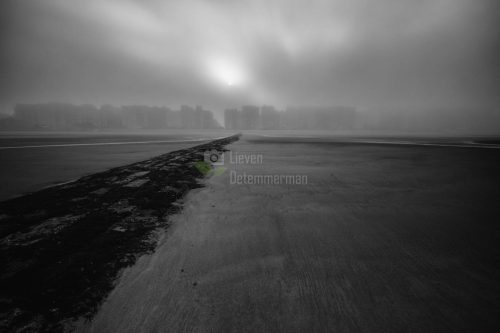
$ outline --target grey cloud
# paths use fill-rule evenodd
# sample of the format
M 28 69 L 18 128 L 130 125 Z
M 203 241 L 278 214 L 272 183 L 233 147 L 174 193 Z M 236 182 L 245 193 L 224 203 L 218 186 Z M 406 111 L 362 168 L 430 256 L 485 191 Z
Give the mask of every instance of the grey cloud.
M 328 1 L 169 1 L 93 0 L 87 1 L 65 0 L 27 1 L 8 0 L 3 4 L 1 34 L 3 50 L 1 59 L 0 100 L 3 106 L 18 102 L 57 101 L 124 104 L 133 103 L 176 105 L 183 103 L 200 103 L 216 109 L 248 103 L 303 104 L 348 104 L 362 108 L 379 107 L 481 106 L 499 107 L 499 35 L 495 25 L 499 7 L 495 1 L 438 0 Z M 236 65 L 241 73 L 223 74 L 219 79 L 210 66 L 211 61 L 219 58 L 230 67 Z M 225 79 L 242 81 L 232 87 L 224 86 Z

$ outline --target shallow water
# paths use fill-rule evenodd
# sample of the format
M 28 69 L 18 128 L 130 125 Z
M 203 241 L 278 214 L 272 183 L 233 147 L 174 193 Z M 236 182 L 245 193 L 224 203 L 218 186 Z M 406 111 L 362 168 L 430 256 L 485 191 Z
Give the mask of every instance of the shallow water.
M 115 167 L 139 161 L 173 151 L 193 146 L 224 135 L 226 133 L 214 132 L 186 132 L 139 134 L 127 134 L 119 133 L 115 134 L 73 133 L 17 133 L 0 135 L 0 201 L 56 184 L 73 180 L 82 176 Z

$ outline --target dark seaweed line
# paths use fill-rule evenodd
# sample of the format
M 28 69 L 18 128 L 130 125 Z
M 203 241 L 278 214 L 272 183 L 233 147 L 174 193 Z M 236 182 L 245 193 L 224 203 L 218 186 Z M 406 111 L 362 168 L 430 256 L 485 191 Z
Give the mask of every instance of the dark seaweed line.
M 65 329 L 64 324 L 82 316 L 91 317 L 113 287 L 117 276 L 122 269 L 133 264 L 140 255 L 153 251 L 156 244 L 154 237 L 156 229 L 168 227 L 168 215 L 179 211 L 178 202 L 189 190 L 203 186 L 199 179 L 204 176 L 193 166 L 198 161 L 203 160 L 203 151 L 213 149 L 224 150 L 224 146 L 240 138 L 236 135 L 190 148 L 172 152 L 144 161 L 83 177 L 74 182 L 53 187 L 0 203 L 0 331 L 60 331 Z

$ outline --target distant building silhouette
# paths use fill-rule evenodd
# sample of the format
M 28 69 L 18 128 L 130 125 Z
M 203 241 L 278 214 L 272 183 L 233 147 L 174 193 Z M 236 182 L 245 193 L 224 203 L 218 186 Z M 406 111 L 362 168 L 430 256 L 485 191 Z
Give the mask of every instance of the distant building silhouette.
M 105 129 L 118 128 L 122 128 L 123 124 L 121 114 L 121 108 L 110 105 L 102 105 L 100 109 L 100 127 Z
M 186 105 L 182 105 L 180 113 L 181 113 L 181 128 L 202 129 L 219 128 L 220 126 L 215 119 L 212 112 L 204 109 L 200 106 L 196 106 L 196 109 Z
M 42 104 L 19 104 L 15 106 L 13 120 L 3 122 L 19 128 L 26 129 L 74 130 L 125 128 L 134 129 L 161 129 L 174 128 L 197 129 L 213 129 L 220 128 L 211 111 L 205 110 L 200 106 L 194 108 L 183 105 L 180 111 L 173 111 L 166 107 L 162 107 L 138 105 L 129 105 L 118 107 L 110 105 L 104 105 L 99 108 L 91 104 L 79 105 L 56 103 L 44 103 Z
M 288 107 L 282 112 L 269 105 L 257 106 L 247 105 L 239 109 L 227 109 L 224 113 L 224 127 L 233 130 L 260 129 L 268 130 L 277 129 L 322 130 L 350 130 L 355 129 L 375 131 L 463 132 L 467 131 L 496 133 L 500 123 L 500 113 L 498 109 L 481 107 L 473 108 L 377 109 L 358 112 L 353 107 L 337 106 L 326 107 L 294 106 Z M 216 129 L 221 127 L 214 117 L 212 111 L 204 110 L 202 106 L 193 107 L 185 105 L 178 111 L 162 106 L 127 105 L 123 106 L 104 105 L 97 107 L 91 104 L 77 105 L 66 103 L 40 103 L 38 104 L 17 104 L 14 108 L 14 115 L 0 117 L 0 130 L 66 130 L 133 129 Z
M 244 130 L 255 129 L 262 129 L 266 130 L 277 129 L 332 130 L 342 130 L 355 128 L 356 122 L 356 108 L 339 106 L 329 107 L 287 107 L 285 111 L 281 112 L 277 110 L 272 105 L 265 105 L 260 108 L 250 105 L 242 106 L 242 111 L 235 109 L 226 109 L 224 115 L 224 121 L 226 129 L 240 129 Z
M 257 129 L 259 124 L 259 108 L 256 106 L 250 105 L 246 105 L 242 107 L 241 116 L 241 125 L 242 129 Z
M 274 129 L 279 129 L 280 125 L 280 112 L 275 109 L 274 106 L 266 105 L 265 105 L 261 107 L 261 123 L 260 127 L 263 129 L 269 130 Z
M 234 130 L 241 129 L 241 113 L 236 109 L 226 109 L 224 113 L 224 120 L 225 128 L 227 129 Z
M 195 112 L 193 108 L 189 106 L 185 105 L 182 105 L 180 110 L 181 116 L 182 129 L 183 128 L 190 128 L 194 127 L 195 117 Z

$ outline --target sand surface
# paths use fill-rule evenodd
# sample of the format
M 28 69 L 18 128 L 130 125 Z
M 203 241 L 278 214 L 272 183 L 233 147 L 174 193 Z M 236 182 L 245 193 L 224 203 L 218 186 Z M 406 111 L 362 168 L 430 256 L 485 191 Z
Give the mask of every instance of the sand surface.
M 205 188 L 193 190 L 186 198 L 183 211 L 172 218 L 173 223 L 153 255 L 144 256 L 132 267 L 124 271 L 115 288 L 92 321 L 79 328 L 83 331 L 102 332 L 284 332 L 313 331 L 323 332 L 490 331 L 499 324 L 499 240 L 500 155 L 497 150 L 441 147 L 423 147 L 303 142 L 244 136 L 241 140 L 228 146 L 233 152 L 262 154 L 262 164 L 230 164 L 226 154 L 225 173 L 207 179 Z M 230 171 L 251 174 L 307 174 L 308 185 L 230 185 Z

